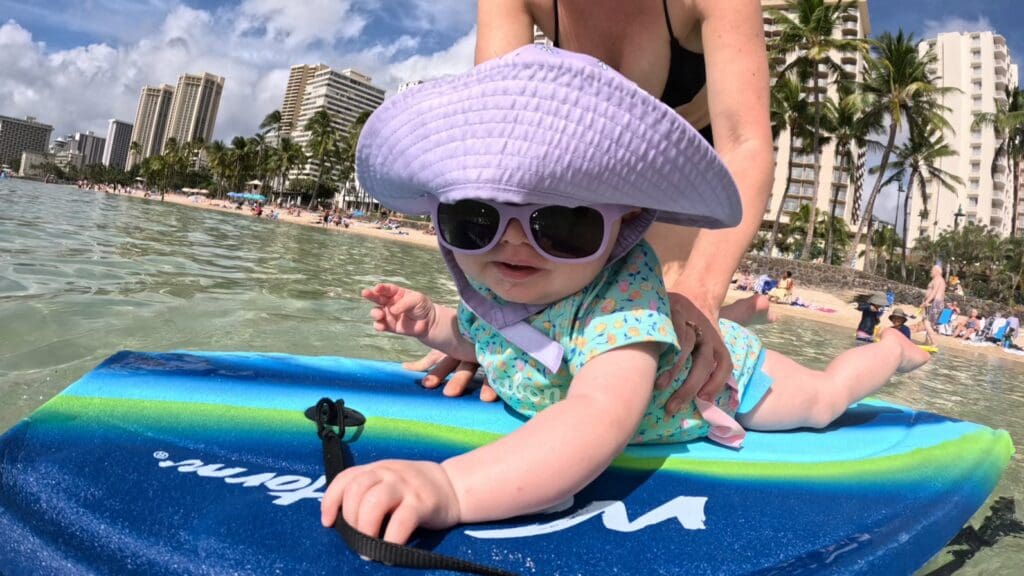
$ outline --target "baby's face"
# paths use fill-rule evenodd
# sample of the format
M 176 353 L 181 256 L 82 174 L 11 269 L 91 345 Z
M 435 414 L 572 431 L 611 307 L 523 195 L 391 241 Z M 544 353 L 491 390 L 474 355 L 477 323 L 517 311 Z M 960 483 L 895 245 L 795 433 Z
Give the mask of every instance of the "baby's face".
M 578 264 L 557 263 L 547 259 L 533 248 L 518 220 L 513 219 L 509 223 L 501 239 L 492 250 L 482 254 L 470 255 L 455 252 L 454 256 L 461 269 L 469 278 L 486 286 L 507 302 L 541 305 L 554 303 L 579 291 L 596 278 L 606 264 L 610 253 L 615 246 L 620 226 L 618 221 L 613 224 L 607 246 L 601 257 Z

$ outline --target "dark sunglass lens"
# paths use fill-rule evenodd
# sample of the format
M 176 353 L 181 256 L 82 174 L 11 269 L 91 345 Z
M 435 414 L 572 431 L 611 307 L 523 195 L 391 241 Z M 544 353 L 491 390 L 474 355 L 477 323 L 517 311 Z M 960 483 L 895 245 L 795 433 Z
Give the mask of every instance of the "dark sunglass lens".
M 534 238 L 542 250 L 551 256 L 568 259 L 578 259 L 594 255 L 601 247 L 604 237 L 604 218 L 598 210 L 588 207 L 579 207 L 573 208 L 557 206 L 549 206 L 537 210 L 531 217 L 531 228 Z
M 452 204 L 439 204 L 438 209 L 438 216 L 437 229 L 443 239 L 452 247 L 464 250 L 478 250 L 484 248 L 495 238 L 500 222 L 500 215 L 496 208 L 485 203 L 471 200 L 462 200 Z

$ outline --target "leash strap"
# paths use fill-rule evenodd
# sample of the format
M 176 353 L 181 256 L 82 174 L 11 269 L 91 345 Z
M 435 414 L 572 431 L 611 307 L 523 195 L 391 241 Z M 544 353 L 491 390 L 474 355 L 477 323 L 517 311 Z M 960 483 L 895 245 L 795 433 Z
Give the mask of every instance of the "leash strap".
M 513 573 L 406 545 L 399 545 L 365 535 L 348 524 L 340 514 L 333 528 L 353 552 L 364 558 L 391 566 L 428 570 L 440 570 L 485 576 L 516 576 Z M 316 405 L 305 412 L 306 416 L 316 422 L 318 435 L 322 443 L 325 478 L 328 485 L 346 467 L 345 454 L 341 447 L 347 427 L 362 427 L 367 420 L 362 414 L 345 406 L 342 398 L 335 401 L 323 397 Z

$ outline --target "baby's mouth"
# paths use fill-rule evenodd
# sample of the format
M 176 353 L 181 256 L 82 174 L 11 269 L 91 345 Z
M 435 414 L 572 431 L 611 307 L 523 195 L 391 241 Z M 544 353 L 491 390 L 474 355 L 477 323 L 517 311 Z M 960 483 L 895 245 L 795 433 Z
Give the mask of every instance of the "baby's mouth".
M 499 261 L 494 263 L 499 273 L 505 278 L 515 280 L 520 280 L 528 278 L 541 271 L 541 269 L 533 266 L 522 264 L 518 264 L 507 262 Z

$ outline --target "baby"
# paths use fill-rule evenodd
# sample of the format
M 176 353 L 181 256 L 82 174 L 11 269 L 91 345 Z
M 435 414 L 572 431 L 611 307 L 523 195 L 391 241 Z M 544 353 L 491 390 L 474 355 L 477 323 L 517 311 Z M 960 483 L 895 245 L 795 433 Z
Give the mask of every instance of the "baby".
M 455 77 L 427 83 L 388 100 L 365 124 L 357 154 L 357 169 L 364 188 L 397 212 L 432 214 L 442 252 L 461 295 L 459 310 L 439 306 L 419 292 L 386 283 L 362 291 L 375 305 L 371 313 L 375 330 L 413 337 L 458 359 L 478 361 L 502 400 L 529 419 L 516 431 L 488 445 L 441 462 L 386 460 L 344 470 L 329 486 L 322 501 L 322 524 L 332 526 L 340 513 L 358 531 L 378 537 L 387 517 L 384 540 L 404 544 L 417 527 L 438 529 L 532 513 L 561 503 L 593 481 L 629 443 L 681 442 L 704 437 L 739 448 L 746 430 L 777 430 L 827 426 L 851 404 L 880 389 L 893 374 L 921 367 L 930 357 L 897 331 L 885 330 L 878 342 L 844 352 L 823 371 L 807 368 L 781 354 L 764 349 L 756 335 L 725 319 L 718 323 L 735 365 L 729 386 L 711 401 L 699 399 L 670 417 L 662 406 L 685 379 L 686 370 L 669 382 L 654 383 L 672 367 L 679 353 L 659 261 L 642 236 L 654 220 L 708 228 L 734 226 L 741 217 L 737 190 L 727 170 L 704 140 L 679 115 L 597 60 L 555 49 L 529 46 Z

